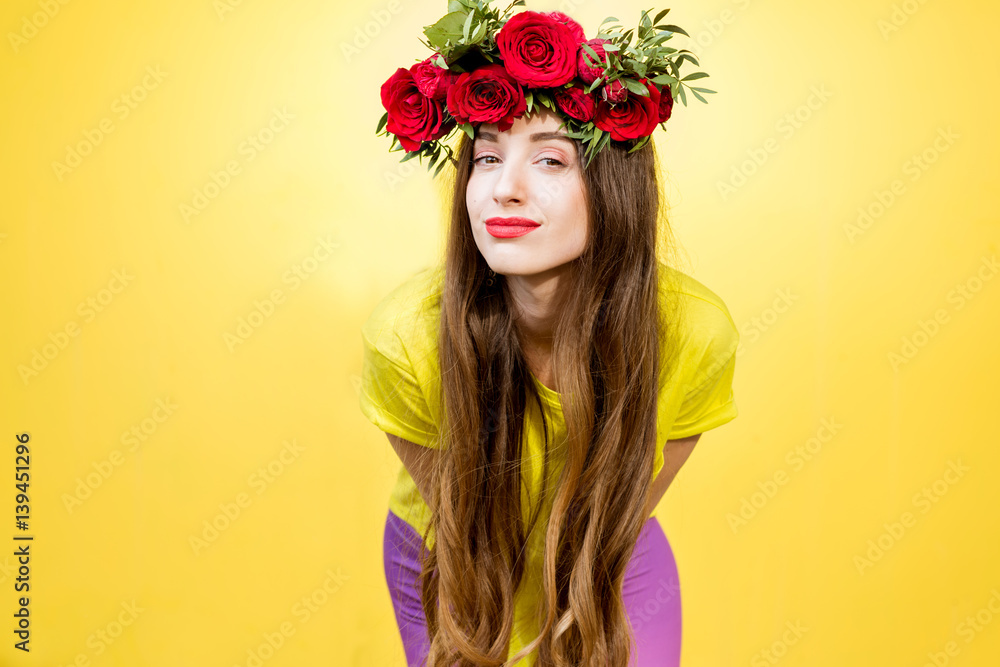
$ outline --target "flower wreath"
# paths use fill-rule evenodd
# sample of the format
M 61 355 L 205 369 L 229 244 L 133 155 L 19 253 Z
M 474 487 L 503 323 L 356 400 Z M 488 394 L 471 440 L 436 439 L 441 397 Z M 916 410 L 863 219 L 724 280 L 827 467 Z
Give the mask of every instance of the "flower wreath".
M 678 26 L 658 24 L 670 10 L 660 11 L 652 20 L 644 9 L 632 46 L 633 29 L 623 32 L 620 25 L 603 26 L 618 19 L 610 16 L 601 23 L 597 37 L 588 40 L 581 25 L 563 12 L 538 12 L 526 10 L 508 17 L 512 7 L 525 4 L 525 0 L 515 0 L 502 14 L 489 7 L 491 0 L 448 0 L 448 13 L 423 31 L 433 55 L 406 68 L 399 67 L 380 87 L 384 110 L 375 135 L 394 135 L 390 151 L 406 150 L 401 162 L 417 157 L 430 156 L 429 169 L 439 161 L 434 177 L 446 163 L 442 155 L 457 166 L 451 146 L 443 142 L 458 128 L 474 139 L 474 125 L 495 122 L 502 133 L 517 119 L 540 104 L 560 114 L 569 137 L 580 139 L 586 144 L 586 168 L 595 153 L 614 141 L 634 143 L 629 153 L 645 145 L 656 126 L 670 118 L 676 96 L 687 106 L 685 87 L 700 101 L 713 90 L 690 86 L 687 82 L 709 76 L 696 71 L 681 78 L 679 70 L 685 59 L 699 67 L 695 54 L 685 49 L 678 50 L 665 45 L 675 32 L 691 37 Z

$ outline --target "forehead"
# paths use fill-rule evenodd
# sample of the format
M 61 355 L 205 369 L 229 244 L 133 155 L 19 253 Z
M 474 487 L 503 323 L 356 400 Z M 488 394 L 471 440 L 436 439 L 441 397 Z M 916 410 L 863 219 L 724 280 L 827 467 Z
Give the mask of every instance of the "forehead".
M 536 130 L 532 131 L 526 131 L 522 133 L 517 133 L 518 139 L 535 143 L 547 141 L 557 141 L 566 144 L 567 147 L 575 146 L 574 140 L 566 136 L 565 132 L 558 132 L 550 130 Z M 495 128 L 491 130 L 476 130 L 475 142 L 494 143 L 499 143 L 513 136 L 510 130 L 506 132 L 498 134 Z
M 504 132 L 499 132 L 496 123 L 483 123 L 475 128 L 475 139 L 487 142 L 502 143 L 514 137 L 521 141 L 539 142 L 549 140 L 572 143 L 572 139 L 564 136 L 568 128 L 562 126 L 563 118 L 546 107 L 539 106 L 530 113 L 515 119 L 510 128 Z

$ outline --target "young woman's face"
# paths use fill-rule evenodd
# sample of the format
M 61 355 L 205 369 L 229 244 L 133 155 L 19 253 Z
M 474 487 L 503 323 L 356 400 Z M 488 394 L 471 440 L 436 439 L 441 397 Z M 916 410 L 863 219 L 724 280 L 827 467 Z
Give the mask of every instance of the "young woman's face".
M 518 118 L 506 132 L 498 132 L 497 124 L 481 124 L 476 132 L 472 156 L 473 163 L 467 188 L 466 199 L 473 235 L 479 250 L 491 268 L 499 274 L 529 276 L 557 269 L 582 255 L 588 235 L 588 215 L 580 161 L 573 140 L 564 136 L 566 128 L 559 129 L 561 118 L 545 107 L 534 109 L 531 116 Z M 504 218 L 508 222 L 523 222 L 526 226 L 503 226 Z

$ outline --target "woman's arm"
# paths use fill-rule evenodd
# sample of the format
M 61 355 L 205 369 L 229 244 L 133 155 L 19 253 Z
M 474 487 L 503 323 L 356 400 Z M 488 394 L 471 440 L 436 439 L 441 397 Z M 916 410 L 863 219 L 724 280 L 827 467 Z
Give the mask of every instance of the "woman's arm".
M 697 434 L 686 438 L 671 440 L 667 440 L 664 447 L 664 465 L 651 485 L 650 494 L 645 509 L 645 517 L 650 517 L 676 475 L 691 453 L 701 434 Z
M 430 492 L 431 477 L 438 453 L 436 449 L 422 446 L 394 435 L 386 433 L 389 440 L 410 475 L 413 479 L 423 499 L 432 510 L 431 503 L 432 496 Z

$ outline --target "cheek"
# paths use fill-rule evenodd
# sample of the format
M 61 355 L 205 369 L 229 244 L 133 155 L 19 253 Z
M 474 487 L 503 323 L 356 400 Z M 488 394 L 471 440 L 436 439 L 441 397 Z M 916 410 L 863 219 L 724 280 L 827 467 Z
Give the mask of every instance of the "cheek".
M 480 180 L 471 175 L 466 188 L 466 201 L 471 211 L 473 206 L 477 205 L 482 199 L 483 184 Z
M 572 200 L 571 208 L 573 216 L 577 219 L 584 221 L 584 228 L 586 228 L 586 222 L 588 214 L 588 210 L 585 192 L 581 182 L 576 187 Z

